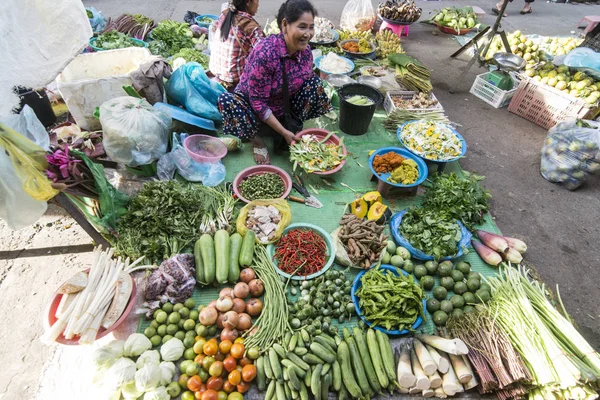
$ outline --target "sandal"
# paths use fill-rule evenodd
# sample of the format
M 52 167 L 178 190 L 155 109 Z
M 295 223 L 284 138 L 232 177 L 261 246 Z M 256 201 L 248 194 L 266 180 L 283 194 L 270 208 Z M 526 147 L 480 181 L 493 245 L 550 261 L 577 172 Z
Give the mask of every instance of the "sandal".
M 269 165 L 270 163 L 270 159 L 268 151 L 269 150 L 265 147 L 253 147 L 254 159 L 256 164 L 259 165 Z
M 532 13 L 532 9 L 530 7 L 530 9 L 526 11 L 522 10 L 520 13 L 522 15 L 528 14 Z
M 500 10 L 497 8 L 492 8 L 492 13 L 496 15 L 499 15 L 500 14 Z M 503 17 L 507 17 L 507 13 L 504 13 Z

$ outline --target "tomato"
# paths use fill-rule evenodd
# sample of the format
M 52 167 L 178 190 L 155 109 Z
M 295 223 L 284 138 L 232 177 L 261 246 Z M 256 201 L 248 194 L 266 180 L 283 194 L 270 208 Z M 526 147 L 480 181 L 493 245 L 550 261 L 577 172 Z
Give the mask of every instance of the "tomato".
M 227 393 L 223 391 L 219 391 L 218 394 L 218 400 L 227 400 L 228 395 Z
M 229 381 L 232 385 L 236 385 L 240 384 L 242 377 L 239 371 L 235 370 L 231 372 L 230 372 L 228 376 L 228 383 Z
M 236 359 L 231 356 L 226 357 L 223 362 L 225 370 L 228 372 L 230 372 L 234 370 L 237 365 L 237 363 Z
M 196 354 L 204 354 L 203 352 L 203 348 L 206 343 L 206 340 L 205 340 L 201 338 L 202 339 L 200 339 L 194 343 L 193 350 Z
M 233 392 L 232 394 L 231 392 L 227 398 L 227 400 L 244 400 L 244 396 L 241 393 L 237 392 Z
M 187 388 L 187 383 L 189 379 L 189 376 L 185 374 L 181 374 L 183 375 L 180 375 L 178 382 L 181 387 L 185 389 Z
M 214 357 L 208 356 L 203 359 L 202 366 L 204 369 L 208 371 L 211 366 L 215 361 Z
M 200 377 L 202 381 L 202 382 L 206 382 L 210 376 L 206 370 L 201 368 L 198 374 Z
M 240 372 L 241 375 L 243 368 L 241 365 L 237 365 L 235 369 Z
M 216 377 L 220 376 L 223 372 L 223 362 L 219 361 L 215 361 L 210 367 L 208 372 L 212 377 Z
M 202 394 L 205 392 L 198 391 L 196 392 L 194 392 L 194 399 L 199 400 L 201 400 Z
M 237 359 L 241 359 L 244 355 L 245 349 L 244 345 L 241 343 L 236 343 L 231 347 L 230 352 L 231 356 L 232 356 Z
M 255 366 L 251 364 L 243 367 L 242 373 L 242 377 L 243 381 L 248 382 L 252 382 L 255 378 L 257 373 L 256 366 Z
M 194 392 L 200 390 L 201 384 L 202 386 L 202 381 L 198 375 L 193 375 L 195 376 L 190 377 L 188 381 L 187 382 L 187 388 L 190 390 Z
M 251 360 L 247 357 L 243 357 L 239 362 L 239 364 L 243 367 L 247 365 L 248 365 L 252 364 L 252 360 Z
M 210 377 L 208 380 L 206 385 L 207 389 L 217 390 L 217 391 L 222 389 L 224 382 L 222 378 L 220 377 Z
M 219 344 L 219 348 L 220 352 L 224 354 L 228 354 L 233 344 L 232 341 L 228 340 L 224 340 Z
M 226 356 L 224 355 L 226 354 L 224 354 L 219 351 L 214 357 L 217 361 L 223 361 Z
M 244 343 L 244 339 L 243 337 L 239 337 L 235 339 L 234 344 L 237 343 L 243 344 Z
M 194 400 L 194 393 L 190 391 L 186 391 L 181 394 L 181 400 Z
M 236 386 L 237 391 L 240 393 L 244 393 L 248 391 L 251 385 L 250 384 L 250 383 L 242 381 L 239 385 Z
M 194 358 L 194 362 L 201 366 L 203 361 L 206 356 L 203 354 L 196 354 L 198 355 Z
M 236 388 L 234 384 L 233 386 L 230 382 L 226 381 L 225 381 L 223 385 L 223 386 L 222 390 L 226 392 L 226 393 L 230 393 L 236 390 Z
M 253 347 L 247 350 L 247 357 L 253 360 L 255 360 L 260 356 L 258 347 Z
M 201 400 L 218 400 L 218 394 L 216 390 L 209 389 L 207 390 L 202 395 Z
M 203 351 L 205 355 L 209 356 L 213 356 L 217 354 L 218 350 L 218 345 L 215 339 L 214 343 L 211 339 L 203 345 Z

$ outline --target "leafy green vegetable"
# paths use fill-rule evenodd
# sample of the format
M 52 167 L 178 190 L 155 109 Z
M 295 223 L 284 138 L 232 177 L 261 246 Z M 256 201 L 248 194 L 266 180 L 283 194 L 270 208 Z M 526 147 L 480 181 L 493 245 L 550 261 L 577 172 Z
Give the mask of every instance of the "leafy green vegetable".
M 162 20 L 152 31 L 152 38 L 155 40 L 163 40 L 168 48 L 169 57 L 184 48 L 194 48 L 193 33 L 187 23 L 181 23 L 171 20 Z
M 412 246 L 428 255 L 434 256 L 435 260 L 439 260 L 447 256 L 454 256 L 457 252 L 457 247 L 458 243 L 462 237 L 462 233 L 460 227 L 453 218 L 440 214 L 436 211 L 422 207 L 414 207 L 409 209 L 403 217 L 400 227 L 400 232 L 404 237 Z
M 179 51 L 173 55 L 173 60 L 181 57 L 187 62 L 197 62 L 202 65 L 205 70 L 207 70 L 209 62 L 209 57 L 196 49 L 184 48 Z
M 95 46 L 102 49 L 107 50 L 124 48 L 131 47 L 142 47 L 143 45 L 133 41 L 132 38 L 120 32 L 116 31 L 111 31 L 98 36 L 96 40 Z
M 167 59 L 170 55 L 169 48 L 164 40 L 154 40 L 150 42 L 148 47 L 150 51 L 153 55 L 159 55 Z
M 154 22 L 154 20 L 142 14 L 133 14 L 132 17 L 138 24 L 142 25 L 147 24 L 152 25 Z
M 471 231 L 475 230 L 475 225 L 482 224 L 484 215 L 488 210 L 488 199 L 492 197 L 489 192 L 482 187 L 479 183 L 484 177 L 464 171 L 464 178 L 454 173 L 446 174 L 437 174 L 431 181 L 431 185 L 427 190 L 422 205 L 423 207 L 444 215 L 451 219 L 458 219 Z

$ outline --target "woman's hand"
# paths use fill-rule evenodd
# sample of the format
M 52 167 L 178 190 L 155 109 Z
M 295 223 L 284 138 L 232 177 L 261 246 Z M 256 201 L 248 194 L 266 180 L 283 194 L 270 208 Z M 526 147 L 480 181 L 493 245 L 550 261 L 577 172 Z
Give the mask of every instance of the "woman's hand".
M 281 134 L 289 145 L 292 145 L 296 143 L 296 139 L 295 134 L 288 130 L 286 130 L 282 133 Z

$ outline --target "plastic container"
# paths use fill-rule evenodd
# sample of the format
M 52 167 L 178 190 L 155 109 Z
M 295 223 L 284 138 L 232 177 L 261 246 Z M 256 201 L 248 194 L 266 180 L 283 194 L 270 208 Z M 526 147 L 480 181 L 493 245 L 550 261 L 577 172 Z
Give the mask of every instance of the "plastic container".
M 125 309 L 117 321 L 107 329 L 100 327 L 97 334 L 96 339 L 97 340 L 107 335 L 119 327 L 125 320 L 134 308 L 137 291 L 135 280 L 131 277 L 132 283 L 132 291 Z M 45 330 L 50 329 L 57 321 L 55 314 L 63 295 L 57 292 L 56 292 L 43 315 L 45 316 L 43 321 Z M 61 333 L 56 340 L 56 342 L 65 345 L 78 345 L 79 337 L 77 336 L 71 339 L 66 339 Z M 83 272 L 89 273 L 89 268 Z
M 197 25 L 200 27 L 208 28 L 211 24 L 219 18 L 219 16 L 210 14 L 205 14 L 197 16 L 195 20 Z M 211 22 L 200 22 L 205 18 L 213 19 L 212 20 Z
M 94 110 L 106 101 L 124 95 L 123 86 L 132 86 L 131 73 L 137 70 L 151 55 L 148 49 L 137 47 L 81 54 L 71 61 L 63 71 L 56 79 L 58 88 L 77 125 L 83 130 L 95 131 L 102 129 L 98 118 L 94 117 Z
M 358 84 L 352 84 L 344 85 L 338 92 L 340 99 L 340 118 L 339 126 L 342 131 L 350 135 L 361 135 L 367 132 L 377 106 L 382 102 L 383 96 L 379 91 L 370 86 L 356 83 Z M 349 103 L 344 99 L 354 95 L 363 95 L 368 97 L 374 101 L 374 104 L 367 106 L 359 106 Z
M 306 135 L 313 135 L 322 140 L 326 138 L 330 133 L 329 131 L 322 129 L 315 128 L 311 128 L 299 132 L 294 136 L 299 139 Z M 337 167 L 328 171 L 318 172 L 313 172 L 313 174 L 325 176 L 326 175 L 330 175 L 335 173 L 342 169 L 342 167 L 347 163 L 345 158 Z M 340 143 L 340 138 L 334 134 L 331 134 L 325 143 L 339 145 Z M 347 153 L 346 147 L 342 142 L 342 152 L 345 156 Z
M 130 38 L 130 40 L 134 43 L 132 43 L 131 47 L 142 47 L 146 48 L 148 47 L 148 43 L 142 40 L 134 38 Z M 104 49 L 96 46 L 96 44 L 97 38 L 91 38 L 89 41 L 89 47 L 98 52 L 101 51 L 108 51 Z
M 476 76 L 475 80 L 470 90 L 470 93 L 487 103 L 491 105 L 495 108 L 502 108 L 508 105 L 515 94 L 520 81 L 518 79 L 516 74 L 510 72 L 510 74 L 513 79 L 513 89 L 506 91 L 495 86 L 486 79 L 489 73 L 487 72 Z
M 295 228 L 303 228 L 310 229 L 318 233 L 325 240 L 327 249 L 326 251 L 327 259 L 325 266 L 319 271 L 313 274 L 305 276 L 299 276 L 295 275 L 293 276 L 280 270 L 274 257 L 276 247 L 277 243 L 268 245 L 266 250 L 275 267 L 276 272 L 287 279 L 297 280 L 300 281 L 313 279 L 325 273 L 333 264 L 335 260 L 335 249 L 333 241 L 329 234 L 321 228 L 315 225 L 307 223 L 294 223 L 285 228 L 283 232 L 284 234 L 288 231 Z
M 237 174 L 232 183 L 232 188 L 236 196 L 242 201 L 246 203 L 250 203 L 250 200 L 244 198 L 239 191 L 239 187 L 242 181 L 250 176 L 268 172 L 277 174 L 283 181 L 285 188 L 284 192 L 280 198 L 285 199 L 290 194 L 292 187 L 292 182 L 291 178 L 287 172 L 280 168 L 272 165 L 257 165 L 246 168 Z
M 227 148 L 222 141 L 217 138 L 207 135 L 197 134 L 195 135 L 191 135 L 184 139 L 183 145 L 188 155 L 195 161 L 199 163 L 216 163 L 227 155 Z
M 355 294 L 362 285 L 361 280 L 362 276 L 370 270 L 363 270 L 358 273 L 353 282 L 351 289 L 351 297 L 355 307 L 356 312 L 360 319 L 371 328 L 378 330 L 388 335 L 397 336 L 409 334 L 409 330 L 405 329 L 401 331 L 397 330 L 387 330 L 380 326 L 374 325 L 364 317 L 362 310 L 359 305 L 359 299 Z M 383 269 L 385 273 L 392 273 L 398 277 L 400 271 L 405 276 L 409 274 L 405 271 L 387 264 L 382 264 L 379 268 Z M 415 330 L 422 324 L 423 320 L 422 316 L 418 316 L 411 328 Z M 426 308 L 426 301 L 423 300 L 424 313 Z
M 462 149 L 461 154 L 457 157 L 445 160 L 436 160 L 425 157 L 415 153 L 407 146 L 402 137 L 402 131 L 406 125 L 419 121 L 413 120 L 400 125 L 397 131 L 397 136 L 402 145 L 410 152 L 420 158 L 436 163 L 447 163 L 455 161 L 465 156 L 467 149 L 467 143 L 459 132 L 450 125 L 446 125 L 458 138 L 462 145 Z
M 30 106 L 41 123 L 46 127 L 54 124 L 57 119 L 45 90 L 43 89 L 35 91 L 32 89 L 24 88 L 20 87 L 15 89 L 15 93 L 17 93 L 20 99 L 20 106 L 15 110 L 18 114 L 23 109 L 24 105 Z
M 385 147 L 377 150 L 372 153 L 369 159 L 369 166 L 372 172 L 379 180 L 383 181 L 387 184 L 395 187 L 408 188 L 418 186 L 426 180 L 428 175 L 428 168 L 423 159 L 411 153 L 406 149 L 394 147 Z M 376 156 L 385 154 L 390 152 L 394 152 L 405 158 L 410 159 L 416 162 L 419 176 L 415 183 L 407 185 L 390 182 L 388 180 L 390 173 L 381 174 L 376 172 L 373 166 L 373 161 Z
M 384 107 L 385 111 L 389 114 L 397 108 L 393 101 L 393 97 L 401 97 L 407 100 L 412 98 L 416 94 L 419 92 L 411 91 L 389 91 L 386 95 L 384 102 Z M 436 105 L 428 108 L 413 108 L 405 109 L 414 112 L 421 112 L 437 110 L 443 110 L 443 107 L 439 101 Z M 437 100 L 436 96 L 431 91 L 429 99 Z
M 390 230 L 397 245 L 404 247 L 409 251 L 412 257 L 421 260 L 434 260 L 434 257 L 423 252 L 413 247 L 400 233 L 400 226 L 404 215 L 409 209 L 405 209 L 393 215 L 390 221 Z M 453 256 L 448 256 L 441 259 L 443 260 L 453 260 L 458 258 L 465 254 L 465 249 L 469 247 L 472 237 L 472 235 L 460 221 L 456 220 L 456 222 L 459 226 L 461 230 L 462 236 L 457 246 L 457 253 Z
M 343 48 L 344 44 L 351 42 L 357 43 L 360 41 L 357 39 L 350 39 L 341 41 L 340 46 L 347 57 L 351 59 L 367 59 L 376 60 L 376 47 L 373 43 L 369 43 L 371 50 L 370 52 L 361 53 L 359 52 L 352 52 L 348 51 Z

